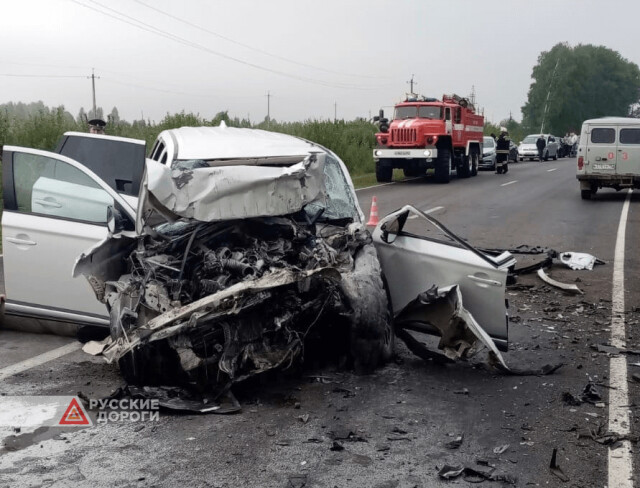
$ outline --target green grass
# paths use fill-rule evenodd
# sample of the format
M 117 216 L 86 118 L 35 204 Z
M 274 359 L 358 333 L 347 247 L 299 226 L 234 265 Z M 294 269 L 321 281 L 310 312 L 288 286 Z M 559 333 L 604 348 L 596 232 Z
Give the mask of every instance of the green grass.
M 379 185 L 376 179 L 375 173 L 368 173 L 364 174 L 352 176 L 352 180 L 354 185 L 356 189 L 365 188 L 371 186 Z M 394 169 L 392 179 L 392 181 L 396 182 L 401 181 L 405 179 L 402 169 Z

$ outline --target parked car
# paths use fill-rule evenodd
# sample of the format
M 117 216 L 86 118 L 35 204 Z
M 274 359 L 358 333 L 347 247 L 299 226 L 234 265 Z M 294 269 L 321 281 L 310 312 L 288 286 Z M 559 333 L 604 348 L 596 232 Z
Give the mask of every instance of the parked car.
M 85 163 L 51 152 L 5 145 L 3 156 L 5 212 L 2 219 L 6 293 L 5 314 L 109 327 L 111 337 L 103 355 L 119 362 L 126 381 L 139 384 L 203 384 L 225 388 L 231 383 L 277 367 L 285 367 L 317 347 L 325 356 L 342 352 L 351 357 L 357 368 L 369 369 L 389 358 L 393 350 L 392 318 L 419 302 L 422 293 L 456 293 L 469 326 L 446 332 L 441 347 L 455 349 L 456 334 L 464 332 L 505 351 L 508 335 L 504 297 L 507 269 L 514 262 L 509 254 L 494 258 L 481 253 L 419 211 L 413 212 L 445 234 L 441 239 L 402 232 L 410 208 L 383 220 L 371 239 L 345 164 L 332 152 L 319 145 L 288 135 L 222 126 L 178 129 L 161 132 L 141 175 L 125 164 L 113 175 L 104 168 L 89 169 L 91 152 L 85 153 Z M 100 148 L 108 140 L 75 135 L 88 150 L 93 142 Z M 122 196 L 133 188 L 135 180 L 140 182 L 138 197 Z M 145 144 L 140 141 L 111 139 L 112 144 Z M 131 164 L 138 168 L 139 150 Z M 433 321 L 423 310 L 424 321 Z
M 484 136 L 483 139 L 483 156 L 478 167 L 483 168 L 487 168 L 492 170 L 496 170 L 496 143 L 492 136 Z
M 535 159 L 539 159 L 536 143 L 540 135 L 541 134 L 532 134 L 526 136 L 521 142 L 518 148 L 518 152 L 519 160 L 522 161 L 527 158 L 531 161 Z M 543 134 L 545 141 L 545 148 L 543 154 L 543 160 L 547 160 L 552 157 L 555 161 L 558 157 L 558 152 L 559 144 L 555 137 L 549 134 Z
M 518 146 L 511 140 L 510 142 L 508 159 L 509 161 L 513 161 L 514 163 L 518 161 Z
M 79 133 L 66 133 L 58 151 L 73 153 L 76 159 L 58 153 L 5 145 L 3 153 L 3 194 L 2 235 L 4 275 L 6 295 L 5 314 L 10 321 L 12 316 L 31 317 L 52 322 L 42 324 L 55 330 L 62 329 L 64 323 L 109 326 L 109 316 L 105 307 L 93 299 L 93 291 L 86 280 L 72 280 L 70 272 L 78 255 L 90 247 L 108 236 L 106 211 L 109 206 L 116 208 L 126 221 L 126 228 L 133 230 L 138 195 L 145 162 L 145 141 Z
M 596 119 L 591 119 L 583 122 L 577 153 L 577 178 L 580 183 L 581 195 L 582 199 L 590 199 L 601 188 L 613 188 L 617 191 L 627 188 L 640 188 L 640 120 L 635 118 L 607 117 Z

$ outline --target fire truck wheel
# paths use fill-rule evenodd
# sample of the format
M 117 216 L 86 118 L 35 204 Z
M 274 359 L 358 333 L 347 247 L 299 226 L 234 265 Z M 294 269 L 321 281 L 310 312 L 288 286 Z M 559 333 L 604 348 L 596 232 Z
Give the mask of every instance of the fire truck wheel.
M 382 183 L 389 182 L 392 180 L 393 170 L 392 166 L 381 165 L 379 161 L 376 164 L 376 176 L 377 182 Z
M 478 172 L 479 160 L 479 153 L 476 151 L 472 151 L 471 157 L 472 159 L 472 163 L 471 176 L 477 176 Z
M 452 157 L 451 152 L 449 148 L 443 148 L 439 151 L 438 158 L 435 165 L 435 178 L 438 183 L 450 183 L 451 173 Z
M 469 178 L 472 174 L 472 168 L 473 164 L 471 155 L 467 156 L 462 156 L 462 163 L 458 170 L 458 175 L 463 178 Z

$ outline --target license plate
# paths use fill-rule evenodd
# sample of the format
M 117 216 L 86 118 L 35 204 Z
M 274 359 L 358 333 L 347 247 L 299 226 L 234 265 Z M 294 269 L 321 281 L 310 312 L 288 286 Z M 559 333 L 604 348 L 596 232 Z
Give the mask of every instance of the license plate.
M 605 170 L 611 170 L 615 168 L 614 164 L 594 164 L 593 168 L 596 169 Z

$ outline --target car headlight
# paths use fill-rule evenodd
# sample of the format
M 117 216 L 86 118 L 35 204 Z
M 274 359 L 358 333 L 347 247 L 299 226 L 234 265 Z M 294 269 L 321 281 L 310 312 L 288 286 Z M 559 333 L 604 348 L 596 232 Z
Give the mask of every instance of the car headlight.
M 425 155 L 423 156 L 430 157 L 432 153 L 430 149 L 426 149 L 423 154 Z

